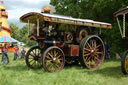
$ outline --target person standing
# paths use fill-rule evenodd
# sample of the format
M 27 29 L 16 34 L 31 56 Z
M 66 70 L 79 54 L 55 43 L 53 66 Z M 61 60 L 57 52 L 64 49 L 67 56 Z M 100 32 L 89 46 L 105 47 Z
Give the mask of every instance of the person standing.
M 21 52 L 21 59 L 25 58 L 25 56 L 26 50 L 25 52 L 24 47 Z
M 1 63 L 4 63 L 5 65 L 5 58 L 3 48 L 2 49 L 2 56 Z
M 8 47 L 6 45 L 4 48 L 3 46 L 2 55 L 2 61 L 5 63 L 7 59 L 7 64 L 9 64 L 9 60 L 8 53 Z
M 16 46 L 14 49 L 14 56 L 13 60 L 16 60 L 18 57 L 18 50 L 19 50 Z
M 105 59 L 110 59 L 110 48 L 109 43 L 108 45 L 105 41 Z
M 9 64 L 9 60 L 8 53 L 8 46 L 6 44 L 5 51 L 5 56 L 7 60 L 7 64 Z

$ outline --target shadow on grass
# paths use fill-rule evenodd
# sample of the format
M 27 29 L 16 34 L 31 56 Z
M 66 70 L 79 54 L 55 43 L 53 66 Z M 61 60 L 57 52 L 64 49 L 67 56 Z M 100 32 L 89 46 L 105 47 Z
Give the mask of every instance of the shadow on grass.
M 121 65 L 113 65 L 109 66 L 109 63 L 107 66 L 106 63 L 116 62 L 119 63 L 122 61 L 119 59 L 118 60 L 114 58 L 111 59 L 105 60 L 104 63 L 105 66 L 103 66 L 100 68 L 98 68 L 94 70 L 89 69 L 85 68 L 79 64 L 80 65 L 74 65 L 65 66 L 64 69 L 71 69 L 72 66 L 74 67 L 75 66 L 76 69 L 80 69 L 82 73 L 88 73 L 86 74 L 91 75 L 98 74 L 104 76 L 116 78 L 127 77 L 128 77 L 128 75 L 124 75 L 122 72 L 121 67 Z
M 99 69 L 91 71 L 84 71 L 83 73 L 87 72 L 89 75 L 98 74 L 102 75 L 103 76 L 111 77 L 118 78 L 124 77 L 127 76 L 123 74 L 121 70 L 121 67 L 119 66 L 115 67 L 108 67 L 101 69 Z
M 104 59 L 104 62 L 108 62 L 112 61 L 117 62 L 121 62 L 121 59 L 116 59 L 116 57 L 113 57 L 109 59 Z
M 67 69 L 73 67 L 71 66 L 76 66 L 78 68 L 82 68 L 83 67 L 80 63 L 80 61 L 78 65 L 78 63 L 66 64 L 65 64 L 64 68 L 66 68 Z M 121 59 L 118 59 L 113 58 L 109 59 L 105 59 L 103 63 L 106 63 L 111 62 L 109 63 L 114 62 L 121 62 Z M 85 69 L 85 68 L 84 67 L 84 69 Z
M 26 71 L 30 69 L 26 66 L 24 65 L 17 65 L 15 66 L 4 66 L 5 71 L 6 70 L 19 71 Z

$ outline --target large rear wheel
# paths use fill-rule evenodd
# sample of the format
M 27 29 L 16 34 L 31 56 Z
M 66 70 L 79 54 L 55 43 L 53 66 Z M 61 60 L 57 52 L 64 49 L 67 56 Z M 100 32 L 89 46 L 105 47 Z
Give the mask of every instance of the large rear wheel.
M 124 75 L 128 74 L 128 50 L 126 51 L 125 52 L 121 59 L 121 67 L 123 74 L 126 74 Z
M 100 66 L 102 63 L 104 59 L 104 52 L 105 54 L 104 49 L 104 45 L 100 37 L 99 37 L 95 35 L 91 35 L 93 36 L 88 36 L 81 41 L 80 46 L 80 60 L 82 65 L 85 66 L 90 69 L 94 69 Z

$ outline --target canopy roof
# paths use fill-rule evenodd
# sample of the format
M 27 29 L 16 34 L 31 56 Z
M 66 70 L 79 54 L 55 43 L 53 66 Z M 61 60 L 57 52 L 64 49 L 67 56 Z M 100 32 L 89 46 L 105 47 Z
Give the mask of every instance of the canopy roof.
M 125 15 L 125 21 L 128 22 L 128 8 L 123 8 L 125 9 L 118 10 L 117 12 L 113 13 L 114 18 L 115 17 L 117 17 L 121 20 L 123 20 L 123 15 Z
M 19 42 L 17 40 L 13 38 L 6 35 L 2 36 L 0 39 L 0 43 L 9 42 Z
M 113 14 L 115 18 L 116 17 L 124 14 L 127 14 L 128 12 L 128 8 L 123 8 L 125 9 L 122 9 L 118 11 Z
M 37 23 L 37 17 L 40 21 L 40 25 L 43 21 L 47 21 L 57 23 L 70 24 L 74 25 L 89 26 L 94 27 L 107 28 L 111 29 L 112 28 L 111 24 L 102 22 L 99 22 L 87 19 L 82 19 L 74 18 L 66 16 L 53 14 L 43 13 L 32 12 L 25 14 L 22 16 L 21 16 L 20 20 L 23 22 L 27 23 L 29 19 L 29 22 L 34 24 Z

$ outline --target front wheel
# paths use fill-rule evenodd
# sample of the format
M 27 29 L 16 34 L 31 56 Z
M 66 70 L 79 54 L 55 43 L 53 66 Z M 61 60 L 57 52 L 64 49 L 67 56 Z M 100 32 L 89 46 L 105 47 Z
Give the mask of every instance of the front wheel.
M 26 56 L 26 60 L 25 58 L 27 66 L 34 69 L 38 69 L 43 67 L 42 63 L 41 50 L 38 46 L 33 46 L 35 47 L 30 48 L 27 53 Z
M 126 51 L 125 52 L 121 59 L 121 67 L 123 74 L 126 74 L 124 75 L 128 74 L 128 50 Z
M 65 57 L 63 51 L 59 48 L 55 46 L 51 46 L 53 47 L 50 47 L 44 52 L 43 57 L 43 66 L 46 71 L 51 72 L 57 72 L 61 70 L 64 66 L 65 62 Z

